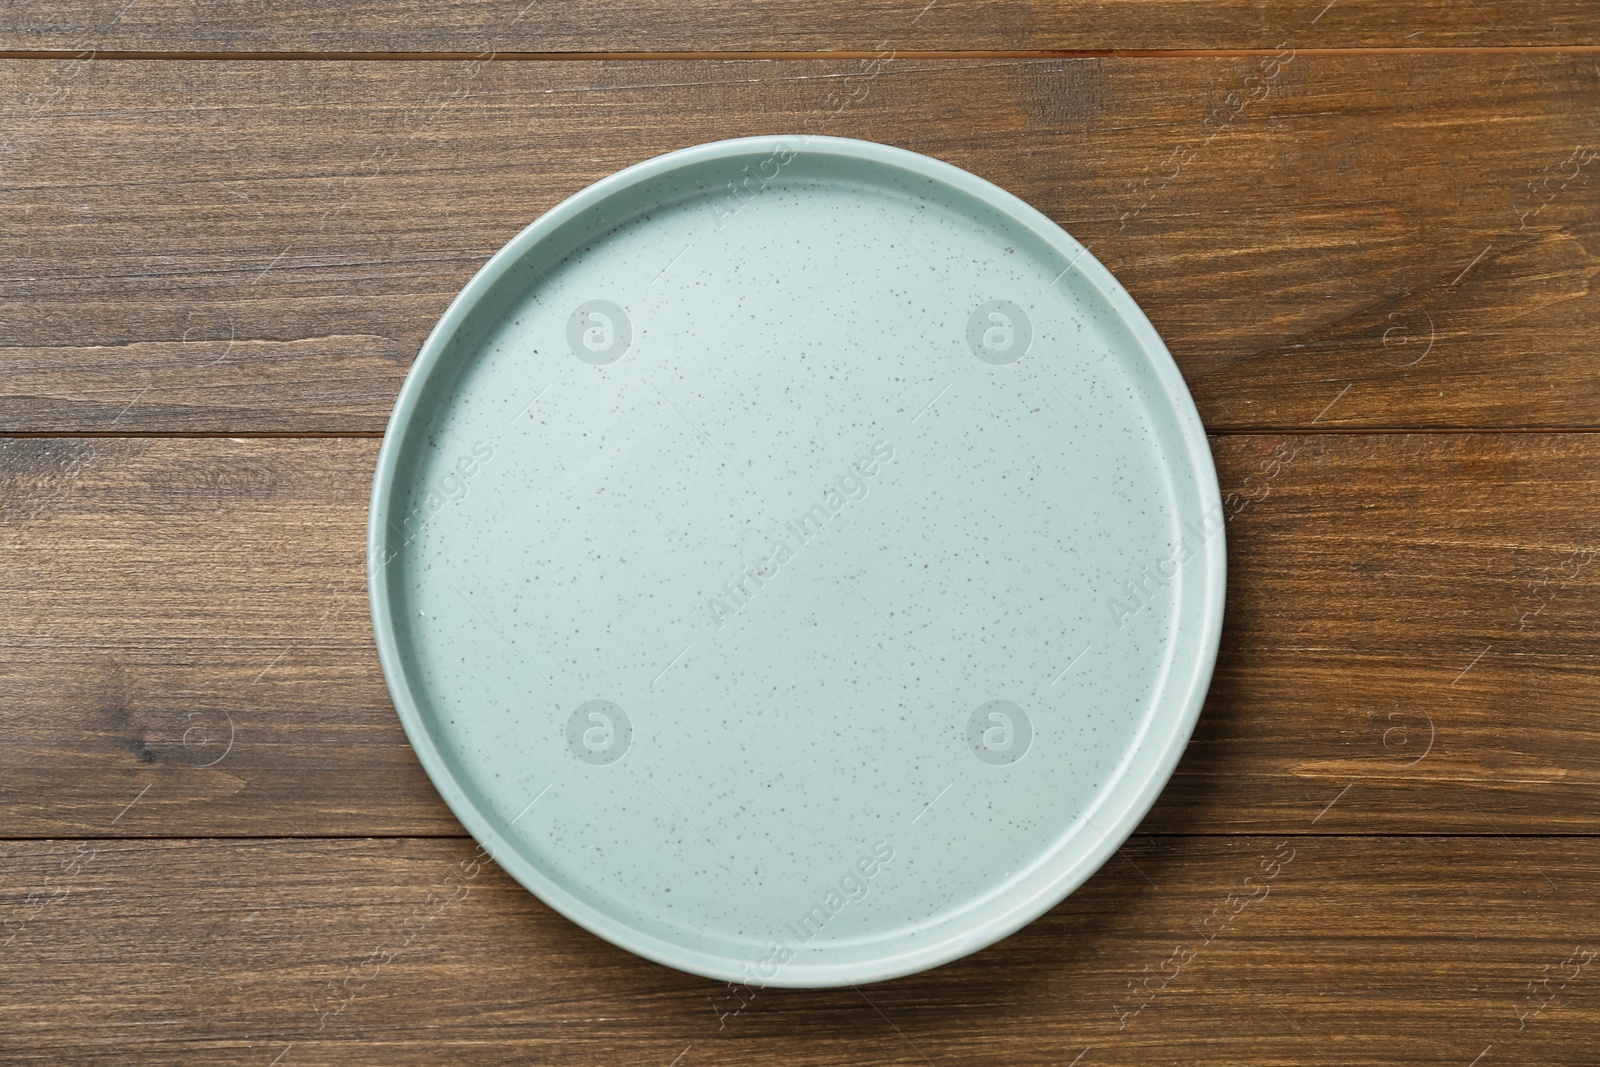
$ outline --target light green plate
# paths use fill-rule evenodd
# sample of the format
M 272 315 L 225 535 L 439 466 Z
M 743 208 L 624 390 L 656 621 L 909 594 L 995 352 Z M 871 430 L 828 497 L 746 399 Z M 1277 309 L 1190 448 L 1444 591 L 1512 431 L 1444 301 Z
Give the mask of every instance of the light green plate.
M 613 943 L 684 971 L 756 985 L 823 986 L 882 980 L 944 963 L 994 942 L 1046 911 L 1094 872 L 1132 831 L 1171 774 L 1198 715 L 1215 659 L 1225 594 L 1222 514 L 1213 463 L 1194 406 L 1165 347 L 1132 299 L 1085 249 L 1035 209 L 970 173 L 915 153 L 856 140 L 760 137 L 696 146 L 639 164 L 581 191 L 519 234 L 472 279 L 431 334 L 401 392 L 378 462 L 369 533 L 369 588 L 382 667 L 411 743 L 445 800 L 502 867 L 552 907 Z

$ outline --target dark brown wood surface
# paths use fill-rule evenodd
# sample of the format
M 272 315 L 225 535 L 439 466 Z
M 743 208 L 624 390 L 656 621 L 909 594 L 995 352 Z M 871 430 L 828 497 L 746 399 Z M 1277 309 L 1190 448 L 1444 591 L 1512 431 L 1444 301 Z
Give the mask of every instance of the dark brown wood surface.
M 1470 0 L 1267 0 L 1020 0 L 873 0 L 844 4 L 818 0 L 763 0 L 741 5 L 653 0 L 593 0 L 570 4 L 524 0 L 460 0 L 446 4 L 406 0 L 362 0 L 324 5 L 310 0 L 89 0 L 53 8 L 7 0 L 0 4 L 0 49 L 263 53 L 419 53 L 482 54 L 758 51 L 830 51 L 1161 50 L 1272 49 L 1287 41 L 1301 47 L 1428 48 L 1561 46 L 1600 43 L 1593 7 L 1582 0 Z
M 1586 2 L 1200 3 L 1079 0 L 1015 4 L 363 4 L 96 2 L 0 10 L 0 392 L 0 1063 L 1061 1064 L 1592 1064 L 1600 1061 L 1600 434 L 1600 296 L 1600 26 Z M 418 346 L 453 294 L 503 241 L 562 198 L 622 166 L 699 140 L 784 130 L 873 138 L 939 156 L 1018 192 L 1087 243 L 1144 306 L 1172 349 L 1206 420 L 1230 516 L 1228 613 L 1216 678 L 1188 754 L 1141 830 L 1089 884 L 1021 933 L 959 963 L 889 984 L 821 992 L 732 989 L 631 957 L 558 916 L 475 853 L 406 745 L 376 663 L 361 564 L 376 437 Z M 1242 888 L 1270 862 L 1265 895 Z
M 1016 935 L 948 967 L 889 983 L 822 991 L 730 989 L 638 960 L 556 915 L 459 840 L 339 839 L 44 841 L 0 844 L 5 869 L 35 901 L 13 910 L 5 966 L 31 976 L 0 1000 L 8 1063 L 268 1064 L 307 1063 L 618 1064 L 725 1063 L 921 1065 L 1082 1064 L 1327 1065 L 1468 1064 L 1487 1047 L 1502 1063 L 1590 1063 L 1600 1021 L 1600 963 L 1574 933 L 1590 927 L 1600 882 L 1600 849 L 1591 837 L 1507 841 L 1501 838 L 1296 836 L 1136 837 L 1079 892 Z
M 11 105 L 0 153 L 9 236 L 0 313 L 0 431 L 381 431 L 410 359 L 449 300 L 492 252 L 544 210 L 611 171 L 686 144 L 743 133 L 801 131 L 880 139 L 955 162 L 1017 193 L 1074 232 L 1131 289 L 1174 351 L 1211 430 L 1319 427 L 1591 427 L 1600 423 L 1600 381 L 1593 372 L 1600 161 L 1572 154 L 1600 136 L 1600 55 L 1295 55 L 1261 83 L 1261 57 L 896 61 L 864 76 L 857 61 L 420 62 L 89 62 L 54 89 L 54 61 L 0 61 L 0 116 Z M 1265 95 L 1235 114 L 1226 100 L 1249 83 Z

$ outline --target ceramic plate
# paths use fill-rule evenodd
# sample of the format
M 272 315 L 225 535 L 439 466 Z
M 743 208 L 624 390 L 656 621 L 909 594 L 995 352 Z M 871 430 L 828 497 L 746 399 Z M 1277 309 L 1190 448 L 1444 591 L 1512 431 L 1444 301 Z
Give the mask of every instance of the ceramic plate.
M 754 985 L 812 987 L 883 980 L 951 961 L 1019 929 L 1085 881 L 1129 835 L 1171 774 L 1195 723 L 1215 660 L 1225 594 L 1222 516 L 1214 468 L 1193 403 L 1166 349 L 1133 300 L 1080 244 L 1023 201 L 955 166 L 882 144 L 818 137 L 757 137 L 691 147 L 628 168 L 576 194 L 519 234 L 470 281 L 433 331 L 403 387 L 379 456 L 369 526 L 369 588 L 381 665 L 410 741 L 445 800 L 502 867 L 553 908 L 614 944 L 684 971 Z

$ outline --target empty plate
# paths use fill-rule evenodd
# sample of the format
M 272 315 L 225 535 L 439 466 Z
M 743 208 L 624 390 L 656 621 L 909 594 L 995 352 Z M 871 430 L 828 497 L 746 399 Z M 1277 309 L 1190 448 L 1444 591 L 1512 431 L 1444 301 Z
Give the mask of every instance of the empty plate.
M 1222 510 L 1210 453 L 1192 401 L 1164 345 L 1132 299 L 1080 244 L 1024 202 L 960 168 L 879 143 L 801 136 L 737 139 L 687 148 L 626 169 L 574 195 L 518 235 L 471 280 L 433 331 L 403 387 L 378 460 L 369 531 L 369 586 L 381 665 L 411 743 L 444 799 L 501 866 L 550 906 L 614 944 L 678 969 L 753 986 L 830 986 L 892 978 L 953 960 L 1017 930 L 1083 883 L 1129 835 L 1172 773 L 1198 715 L 1216 655 L 1225 592 Z

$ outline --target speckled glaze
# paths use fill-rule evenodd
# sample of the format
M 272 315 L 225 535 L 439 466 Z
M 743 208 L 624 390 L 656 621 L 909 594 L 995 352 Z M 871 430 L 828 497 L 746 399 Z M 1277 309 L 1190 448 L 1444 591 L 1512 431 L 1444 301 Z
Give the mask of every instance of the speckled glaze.
M 1130 833 L 1168 779 L 1195 724 L 1214 664 L 1224 602 L 1224 551 L 1218 483 L 1196 410 L 1164 345 L 1132 299 L 1082 246 L 1023 201 L 952 165 L 876 143 L 795 135 L 699 145 L 636 165 L 583 190 L 519 234 L 470 281 L 429 338 L 403 388 L 379 457 L 369 527 L 369 586 L 381 665 L 410 740 L 445 800 L 502 867 L 552 907 L 615 944 L 682 970 L 750 985 L 814 987 L 885 980 L 957 959 L 1020 928 L 1085 881 Z

